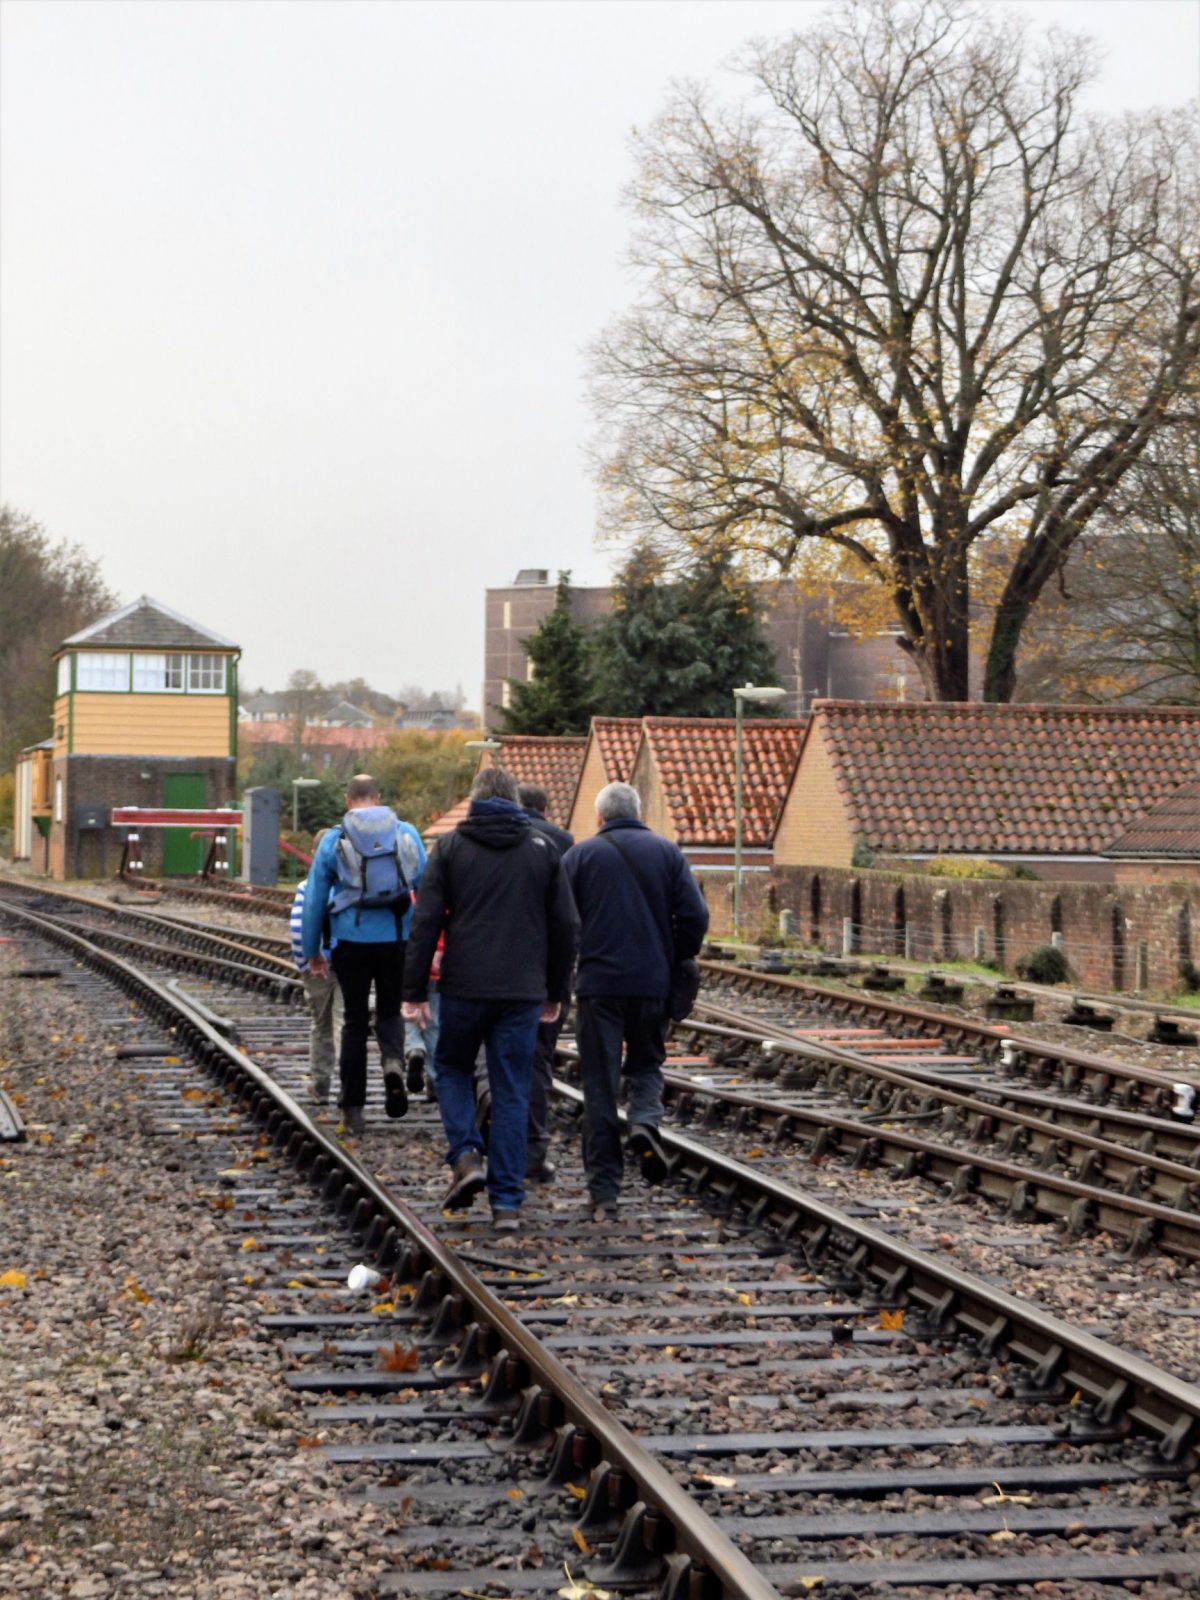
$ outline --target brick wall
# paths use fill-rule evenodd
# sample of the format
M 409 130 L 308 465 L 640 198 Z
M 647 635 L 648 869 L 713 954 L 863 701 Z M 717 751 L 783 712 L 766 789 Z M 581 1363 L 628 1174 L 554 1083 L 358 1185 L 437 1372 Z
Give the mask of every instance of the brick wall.
M 205 774 L 207 808 L 231 805 L 235 797 L 235 763 L 229 758 L 166 758 L 73 756 L 55 763 L 55 771 L 64 777 L 64 820 L 51 826 L 51 872 L 57 878 L 75 877 L 78 845 L 78 874 L 86 879 L 115 874 L 120 863 L 122 848 L 121 831 L 109 827 L 103 832 L 77 831 L 75 826 L 76 806 L 99 805 L 107 811 L 116 806 L 158 807 L 163 804 L 163 779 L 169 772 Z M 163 831 L 152 829 L 143 834 L 145 873 L 153 876 L 161 870 Z
M 1007 972 L 1021 955 L 1050 942 L 1052 932 L 1062 932 L 1065 955 L 1081 985 L 1107 989 L 1134 989 L 1139 943 L 1147 946 L 1149 989 L 1165 993 L 1177 989 L 1180 960 L 1200 956 L 1200 885 L 1181 881 L 1129 884 L 1027 882 L 1023 880 L 957 880 L 878 870 L 862 871 L 829 867 L 777 867 L 770 878 L 776 906 L 796 913 L 802 940 L 832 952 L 841 950 L 843 918 L 854 920 L 857 947 L 865 953 L 902 953 L 905 926 L 912 927 L 917 958 L 931 960 L 972 959 L 977 929 L 982 929 L 984 956 Z M 743 891 L 743 926 L 750 936 L 760 923 L 768 892 L 747 878 Z M 710 884 L 708 900 L 715 911 L 718 897 Z M 757 899 L 757 914 L 748 905 Z
M 776 862 L 826 864 L 847 867 L 853 857 L 854 842 L 847 819 L 846 806 L 840 794 L 820 722 L 811 727 L 801 755 L 802 775 L 798 772 L 793 780 L 777 827 L 774 845 Z

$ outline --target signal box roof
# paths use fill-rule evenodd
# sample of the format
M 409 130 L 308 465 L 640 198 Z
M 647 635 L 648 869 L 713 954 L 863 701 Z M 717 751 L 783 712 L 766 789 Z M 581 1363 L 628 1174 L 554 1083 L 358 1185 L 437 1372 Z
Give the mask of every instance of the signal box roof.
M 181 615 L 148 596 L 144 595 L 129 605 L 108 615 L 64 640 L 59 650 L 77 647 L 102 649 L 133 648 L 173 650 L 190 649 L 233 651 L 240 648 L 235 642 Z

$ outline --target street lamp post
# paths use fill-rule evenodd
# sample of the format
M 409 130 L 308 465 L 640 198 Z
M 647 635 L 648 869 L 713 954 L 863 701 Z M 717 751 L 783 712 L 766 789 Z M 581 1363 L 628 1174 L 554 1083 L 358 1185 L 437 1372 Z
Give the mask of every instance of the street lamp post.
M 293 794 L 293 833 L 298 832 L 298 794 L 300 788 L 315 787 L 320 786 L 320 780 L 312 778 L 297 777 L 292 780 Z
M 743 707 L 747 701 L 755 704 L 776 702 L 786 697 L 786 690 L 776 686 L 755 686 L 748 683 L 733 690 L 735 705 L 735 780 L 734 809 L 735 813 L 733 930 L 735 938 L 741 937 L 742 848 L 743 830 Z

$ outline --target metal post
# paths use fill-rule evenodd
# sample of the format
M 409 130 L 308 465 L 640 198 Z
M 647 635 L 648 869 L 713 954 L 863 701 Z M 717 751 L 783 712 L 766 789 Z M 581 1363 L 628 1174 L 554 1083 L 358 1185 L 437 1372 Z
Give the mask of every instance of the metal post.
M 743 698 L 735 693 L 735 783 L 734 806 L 735 813 L 734 862 L 734 892 L 733 929 L 735 938 L 740 938 L 741 930 L 742 817 L 742 734 Z
M 973 954 L 975 963 L 983 964 L 986 955 L 985 930 L 982 926 L 976 925 L 974 929 Z
M 906 923 L 904 929 L 904 955 L 906 960 L 911 961 L 916 959 L 917 930 L 913 924 Z
M 853 919 L 845 916 L 842 920 L 842 955 L 847 957 L 854 954 L 855 933 Z

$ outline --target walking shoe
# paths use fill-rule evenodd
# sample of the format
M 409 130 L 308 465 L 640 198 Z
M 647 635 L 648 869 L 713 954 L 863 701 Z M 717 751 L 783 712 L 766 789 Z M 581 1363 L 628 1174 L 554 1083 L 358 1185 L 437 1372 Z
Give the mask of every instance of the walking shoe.
M 501 1208 L 493 1210 L 493 1228 L 499 1232 L 518 1232 L 520 1225 L 520 1210 Z
M 365 1112 L 363 1106 L 343 1107 L 343 1132 L 351 1137 L 360 1138 L 365 1134 Z
M 631 1130 L 625 1146 L 628 1156 L 638 1163 L 642 1177 L 649 1184 L 660 1184 L 668 1175 L 669 1165 L 667 1155 L 655 1129 L 646 1125 L 637 1125 Z
M 390 1118 L 401 1118 L 406 1115 L 408 1108 L 408 1099 L 398 1062 L 384 1062 L 383 1078 L 385 1093 L 385 1113 Z
M 555 1163 L 549 1160 L 544 1160 L 528 1168 L 525 1175 L 526 1182 L 535 1185 L 547 1184 L 553 1182 L 556 1174 L 557 1168 Z
M 466 1210 L 485 1185 L 484 1168 L 478 1152 L 472 1149 L 464 1152 L 454 1164 L 452 1181 L 442 1200 L 442 1210 Z
M 420 1050 L 414 1050 L 406 1056 L 406 1075 L 408 1091 L 413 1094 L 419 1094 L 425 1087 L 425 1052 Z
M 311 1080 L 311 1097 L 316 1104 L 323 1105 L 328 1103 L 330 1088 L 330 1078 L 326 1076 L 314 1076 Z

